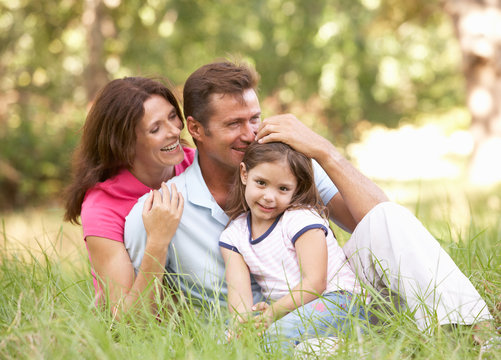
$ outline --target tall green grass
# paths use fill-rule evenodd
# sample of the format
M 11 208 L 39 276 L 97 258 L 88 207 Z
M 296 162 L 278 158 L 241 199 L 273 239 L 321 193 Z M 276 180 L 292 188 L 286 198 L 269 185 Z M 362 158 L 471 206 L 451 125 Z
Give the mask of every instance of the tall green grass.
M 57 248 L 39 244 L 40 248 L 13 247 L 4 226 L 0 228 L 0 241 L 3 245 L 0 251 L 0 359 L 219 359 L 282 359 L 290 356 L 274 350 L 268 353 L 264 351 L 256 330 L 251 327 L 246 328 L 238 341 L 225 343 L 226 311 L 202 312 L 188 302 L 182 302 L 173 314 L 164 316 L 160 322 L 152 316 L 133 316 L 127 321 L 116 322 L 109 312 L 97 309 L 94 305 L 94 292 L 89 272 L 88 260 L 84 251 L 77 257 L 59 256 Z M 431 230 L 464 273 L 469 277 L 486 301 L 493 315 L 497 317 L 496 326 L 500 326 L 501 290 L 501 213 L 493 214 L 501 200 L 501 193 L 496 190 L 491 193 L 468 195 L 466 211 L 471 219 L 459 225 L 449 216 L 457 211 L 446 197 L 408 204 Z M 422 333 L 415 326 L 410 312 L 383 314 L 383 325 L 373 326 L 363 333 L 345 339 L 334 358 L 359 360 L 362 356 L 372 359 L 501 359 L 500 351 L 480 353 L 479 347 L 472 344 L 470 327 L 450 328 L 438 327 L 430 333 Z M 53 243 L 60 241 L 63 234 L 54 237 Z

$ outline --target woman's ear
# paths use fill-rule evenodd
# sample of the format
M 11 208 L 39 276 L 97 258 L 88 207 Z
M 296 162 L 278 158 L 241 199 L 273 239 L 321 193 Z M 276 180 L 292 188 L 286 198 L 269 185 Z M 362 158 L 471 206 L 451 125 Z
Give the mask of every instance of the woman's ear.
M 247 179 L 248 175 L 247 173 L 245 164 L 242 161 L 240 164 L 240 175 L 241 181 L 243 185 L 247 185 Z
M 187 129 L 190 134 L 193 138 L 195 140 L 200 140 L 204 132 L 204 129 L 201 123 L 195 119 L 191 116 L 186 117 Z

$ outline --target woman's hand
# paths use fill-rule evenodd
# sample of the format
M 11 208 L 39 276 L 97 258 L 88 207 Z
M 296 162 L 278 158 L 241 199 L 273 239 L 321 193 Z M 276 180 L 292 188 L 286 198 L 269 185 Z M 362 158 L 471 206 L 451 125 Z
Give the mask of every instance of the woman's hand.
M 173 184 L 170 194 L 166 185 L 162 183 L 161 192 L 156 190 L 146 199 L 142 214 L 146 232 L 148 237 L 144 256 L 136 277 L 128 252 L 125 247 L 124 243 L 105 238 L 89 236 L 86 239 L 91 262 L 100 283 L 100 289 L 106 289 L 109 294 L 109 299 L 104 299 L 100 292 L 100 300 L 108 300 L 120 318 L 122 312 L 126 312 L 140 304 L 137 300 L 142 296 L 148 299 L 152 309 L 152 313 L 156 313 L 156 304 L 154 300 L 156 293 L 156 286 L 152 286 L 153 282 L 161 284 L 169 245 L 179 223 L 184 207 L 184 199 Z
M 168 246 L 172 238 L 176 231 L 180 221 L 184 206 L 184 199 L 182 194 L 178 193 L 176 186 L 172 184 L 170 193 L 165 182 L 161 186 L 161 191 L 157 190 L 152 191 L 146 200 L 143 209 L 142 216 L 147 236 L 149 242 L 156 241 L 163 245 Z

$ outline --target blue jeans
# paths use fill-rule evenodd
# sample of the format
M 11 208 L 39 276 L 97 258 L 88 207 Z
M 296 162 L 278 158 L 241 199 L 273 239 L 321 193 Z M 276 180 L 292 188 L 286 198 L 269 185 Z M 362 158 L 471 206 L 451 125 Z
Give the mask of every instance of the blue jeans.
M 329 293 L 302 306 L 291 312 L 275 322 L 266 330 L 265 334 L 266 346 L 268 349 L 275 344 L 280 346 L 282 350 L 289 351 L 300 342 L 310 338 L 333 336 L 337 336 L 341 333 L 348 334 L 352 331 L 353 325 L 360 321 L 361 324 L 366 323 L 366 313 L 360 302 L 350 293 L 346 291 L 337 291 Z

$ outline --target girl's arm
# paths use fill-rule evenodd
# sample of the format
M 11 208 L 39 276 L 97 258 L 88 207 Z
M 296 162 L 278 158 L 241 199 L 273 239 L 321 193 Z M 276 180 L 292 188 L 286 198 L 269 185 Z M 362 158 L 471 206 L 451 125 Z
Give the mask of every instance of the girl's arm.
M 247 321 L 247 316 L 251 311 L 253 300 L 251 285 L 249 268 L 244 261 L 242 255 L 234 251 L 221 247 L 221 251 L 225 264 L 225 274 L 228 291 L 228 305 L 230 312 L 235 314 L 240 322 L 244 322 Z
M 314 229 L 307 231 L 296 240 L 295 246 L 301 273 L 301 281 L 292 289 L 290 293 L 281 298 L 264 311 L 261 320 L 266 328 L 273 322 L 299 307 L 315 299 L 325 291 L 327 283 L 327 270 L 328 254 L 325 234 L 322 229 Z
M 158 191 L 153 191 L 146 201 L 143 210 L 143 219 L 147 234 L 147 242 L 145 250 L 145 254 L 137 275 L 135 276 L 132 264 L 124 243 L 105 238 L 90 236 L 86 238 L 89 254 L 101 288 L 108 290 L 110 305 L 114 313 L 118 312 L 125 312 L 137 305 L 138 299 L 143 298 L 151 308 L 152 313 L 156 311 L 154 299 L 157 285 L 161 287 L 169 244 L 177 228 L 183 211 L 184 203 L 182 195 L 178 193 L 174 184 L 170 195 L 166 185 L 162 183 L 162 189 L 164 196 Z

